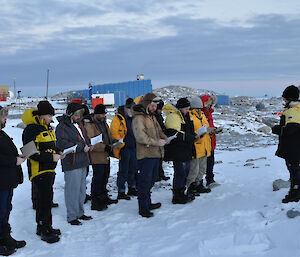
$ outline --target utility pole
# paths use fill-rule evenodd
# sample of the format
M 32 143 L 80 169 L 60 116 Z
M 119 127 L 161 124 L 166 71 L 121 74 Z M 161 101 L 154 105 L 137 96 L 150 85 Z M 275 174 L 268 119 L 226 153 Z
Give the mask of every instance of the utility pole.
M 46 99 L 48 99 L 48 89 L 49 75 L 49 68 L 47 71 L 47 77 L 46 90 Z
M 13 78 L 14 86 L 14 98 L 17 98 L 16 93 L 16 78 Z

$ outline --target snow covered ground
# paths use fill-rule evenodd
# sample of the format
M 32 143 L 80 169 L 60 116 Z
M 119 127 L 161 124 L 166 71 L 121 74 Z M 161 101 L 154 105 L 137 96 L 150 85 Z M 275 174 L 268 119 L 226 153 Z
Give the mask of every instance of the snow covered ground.
M 157 183 L 153 189 L 152 198 L 154 202 L 158 201 L 162 202 L 162 207 L 155 211 L 155 217 L 148 219 L 138 216 L 137 201 L 136 197 L 130 201 L 121 200 L 118 204 L 110 206 L 105 212 L 90 211 L 90 201 L 85 206 L 86 214 L 93 216 L 93 220 L 84 222 L 82 226 L 72 226 L 66 222 L 66 211 L 63 192 L 64 182 L 61 166 L 57 166 L 57 173 L 54 190 L 54 199 L 61 206 L 53 209 L 53 227 L 61 229 L 62 233 L 61 239 L 57 244 L 50 245 L 40 240 L 36 234 L 35 213 L 32 207 L 30 197 L 30 189 L 31 185 L 28 179 L 26 164 L 22 165 L 25 177 L 24 182 L 14 191 L 13 208 L 10 219 L 13 231 L 13 236 L 17 239 L 23 239 L 27 241 L 27 246 L 17 251 L 14 256 L 48 257 L 69 256 L 136 257 L 175 257 L 179 256 L 196 257 L 267 256 L 273 257 L 292 256 L 300 256 L 300 241 L 298 234 L 300 228 L 299 217 L 288 219 L 285 212 L 292 208 L 299 209 L 298 203 L 281 204 L 281 200 L 287 192 L 287 188 L 272 192 L 272 182 L 277 178 L 288 179 L 288 173 L 284 165 L 284 161 L 274 156 L 276 145 L 257 148 L 250 147 L 239 151 L 216 151 L 215 179 L 222 185 L 213 189 L 210 194 L 203 194 L 191 203 L 184 205 L 172 205 L 171 200 L 171 181 Z M 22 129 L 16 127 L 20 120 L 7 120 L 6 131 L 13 139 L 19 149 L 22 145 L 21 139 Z M 116 185 L 117 161 L 112 159 L 109 187 L 114 199 L 117 193 Z M 164 163 L 166 174 L 172 176 L 173 172 L 171 163 Z M 88 192 L 90 192 L 91 172 L 88 178 Z

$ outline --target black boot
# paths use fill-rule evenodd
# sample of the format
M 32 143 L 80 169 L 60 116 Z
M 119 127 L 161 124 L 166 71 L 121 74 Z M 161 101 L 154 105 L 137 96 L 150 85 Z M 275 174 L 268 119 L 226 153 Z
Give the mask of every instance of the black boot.
M 138 196 L 138 192 L 136 188 L 129 187 L 128 190 L 127 195 L 130 196 Z
M 129 196 L 124 192 L 118 192 L 117 200 L 118 199 L 131 200 L 130 196 Z
M 152 210 L 157 209 L 161 207 L 161 203 L 159 202 L 155 203 L 150 203 L 149 209 Z
M 198 193 L 210 193 L 211 191 L 211 189 L 204 186 L 203 184 L 203 180 L 201 180 L 200 184 L 197 186 L 195 188 Z
M 91 204 L 91 210 L 93 210 L 102 211 L 107 209 L 107 204 L 105 202 L 105 197 L 103 196 L 95 196 L 97 197 L 92 197 Z
M 7 256 L 8 256 L 14 253 L 15 252 L 16 252 L 15 248 L 10 247 L 2 243 L 2 241 L 0 238 L 0 255 Z
M 175 204 L 185 204 L 189 202 L 188 196 L 184 194 L 185 188 L 181 188 L 183 189 L 173 189 L 173 194 L 172 203 Z
M 292 186 L 295 187 L 290 189 L 288 193 L 285 197 L 286 198 L 282 199 L 282 203 L 297 202 L 300 200 L 300 188 L 298 188 L 298 185 Z M 296 187 L 296 190 L 295 188 Z
M 187 190 L 187 194 L 189 198 L 195 198 L 195 196 L 200 196 L 200 193 L 197 191 L 195 182 L 194 182 L 192 183 L 191 183 Z
M 154 214 L 148 210 L 141 210 L 140 209 L 139 214 L 143 217 L 149 218 L 154 216 Z
M 51 232 L 57 235 L 61 235 L 61 233 L 60 229 L 55 229 L 51 226 L 50 228 Z M 40 236 L 41 234 L 42 226 L 41 225 L 37 225 L 37 227 L 36 234 Z
M 21 248 L 25 247 L 26 243 L 24 240 L 19 241 L 14 239 L 11 235 L 10 232 L 3 240 L 5 244 L 6 245 L 10 247 L 11 248 Z
M 42 224 L 41 231 L 41 236 L 40 234 L 41 240 L 42 240 L 48 243 L 55 243 L 59 241 L 60 239 L 60 237 L 52 231 L 51 227 L 49 226 L 43 226 Z

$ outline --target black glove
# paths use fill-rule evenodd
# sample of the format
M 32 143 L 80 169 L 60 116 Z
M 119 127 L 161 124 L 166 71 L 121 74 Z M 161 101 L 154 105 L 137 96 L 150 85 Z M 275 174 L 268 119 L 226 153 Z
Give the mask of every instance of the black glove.
M 108 152 L 106 153 L 111 154 L 112 148 L 110 145 L 105 145 L 105 149 L 104 147 L 105 152 Z

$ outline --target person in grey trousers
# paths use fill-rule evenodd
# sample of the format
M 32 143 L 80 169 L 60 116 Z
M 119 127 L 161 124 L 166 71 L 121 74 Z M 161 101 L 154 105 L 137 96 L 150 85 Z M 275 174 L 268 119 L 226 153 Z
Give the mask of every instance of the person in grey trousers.
M 62 161 L 62 169 L 64 173 L 65 185 L 64 194 L 65 192 L 65 202 L 67 210 L 67 221 L 72 225 L 82 225 L 81 220 L 89 220 L 93 217 L 84 215 L 84 202 L 86 194 L 86 171 L 90 161 L 90 156 L 89 152 L 93 149 L 90 140 L 84 127 L 81 122 L 82 116 L 84 112 L 83 106 L 78 103 L 70 103 L 67 107 L 66 114 L 63 115 L 57 118 L 59 122 L 55 132 L 57 139 L 57 148 L 62 151 L 73 146 L 76 146 L 76 150 L 66 155 L 66 156 Z

